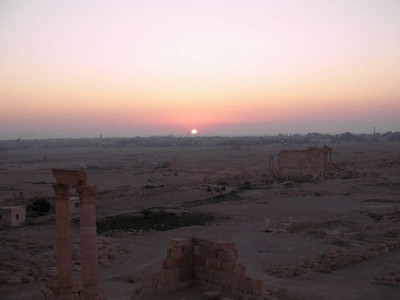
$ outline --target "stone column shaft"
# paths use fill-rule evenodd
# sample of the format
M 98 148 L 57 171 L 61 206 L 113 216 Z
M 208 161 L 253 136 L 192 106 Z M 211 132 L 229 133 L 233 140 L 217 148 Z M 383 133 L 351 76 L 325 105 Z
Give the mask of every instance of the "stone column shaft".
M 274 168 L 274 158 L 271 154 L 269 157 L 269 168 L 272 169 Z
M 80 198 L 80 231 L 81 249 L 82 255 L 81 259 L 82 281 L 83 286 L 82 295 L 82 299 L 87 300 L 98 300 L 98 269 L 97 246 L 96 221 L 95 206 L 95 200 L 96 186 L 79 186 L 78 191 Z
M 72 300 L 73 296 L 72 292 L 73 282 L 72 255 L 72 243 L 70 219 L 69 205 L 70 193 L 70 186 L 63 184 L 54 184 L 53 187 L 55 191 L 56 201 L 56 247 L 57 259 L 58 281 L 60 295 L 59 300 Z

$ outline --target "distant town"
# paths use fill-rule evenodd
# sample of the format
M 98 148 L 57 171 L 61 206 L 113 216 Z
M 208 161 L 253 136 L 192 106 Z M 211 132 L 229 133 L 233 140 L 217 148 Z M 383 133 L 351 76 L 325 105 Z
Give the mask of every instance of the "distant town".
M 233 137 L 211 136 L 172 136 L 128 137 L 124 138 L 116 137 L 107 138 L 103 137 L 93 138 L 68 138 L 36 139 L 26 139 L 0 140 L 0 149 L 6 150 L 27 149 L 55 148 L 78 147 L 174 147 L 178 146 L 183 147 L 188 147 L 192 146 L 201 147 L 218 147 L 231 146 L 235 147 L 274 144 L 278 143 L 283 144 L 315 144 L 319 145 L 349 143 L 373 143 L 400 142 L 400 132 L 392 132 L 369 134 L 357 134 L 349 132 L 339 134 L 325 134 L 319 133 L 297 134 L 282 134 L 271 136 L 243 136 Z

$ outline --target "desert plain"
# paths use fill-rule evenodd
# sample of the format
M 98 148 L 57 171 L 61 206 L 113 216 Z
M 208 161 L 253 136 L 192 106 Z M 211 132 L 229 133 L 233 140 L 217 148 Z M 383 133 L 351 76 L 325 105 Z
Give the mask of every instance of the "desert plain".
M 208 220 L 200 225 L 178 226 L 164 231 L 160 223 L 156 229 L 114 228 L 107 230 L 107 222 L 98 233 L 99 285 L 107 299 L 132 299 L 135 294 L 135 278 L 160 268 L 172 239 L 193 237 L 209 239 L 235 241 L 238 251 L 237 262 L 246 267 L 246 274 L 262 281 L 264 291 L 273 299 L 349 300 L 354 299 L 400 299 L 400 253 L 398 249 L 400 238 L 400 143 L 368 143 L 332 144 L 332 167 L 329 173 L 312 180 L 277 180 L 279 150 L 304 149 L 316 145 L 299 144 L 239 145 L 233 146 L 83 147 L 34 148 L 10 150 L 0 158 L 0 206 L 27 205 L 35 199 L 44 198 L 54 205 L 54 197 L 52 168 L 83 168 L 87 173 L 89 185 L 97 185 L 96 216 L 98 221 L 123 215 L 149 212 L 181 214 L 192 213 L 193 218 L 208 216 Z M 0 233 L 0 299 L 44 299 L 41 289 L 57 279 L 55 243 L 56 239 L 55 220 L 51 215 L 48 219 L 38 224 L 25 224 L 17 228 L 1 228 Z M 193 286 L 146 295 L 142 299 L 203 299 L 208 287 Z M 73 246 L 74 276 L 77 282 L 80 278 L 79 245 L 79 225 L 73 221 L 71 226 L 74 241 Z M 354 152 L 362 152 L 362 158 L 354 159 Z M 269 165 L 269 156 L 274 156 L 274 166 Z

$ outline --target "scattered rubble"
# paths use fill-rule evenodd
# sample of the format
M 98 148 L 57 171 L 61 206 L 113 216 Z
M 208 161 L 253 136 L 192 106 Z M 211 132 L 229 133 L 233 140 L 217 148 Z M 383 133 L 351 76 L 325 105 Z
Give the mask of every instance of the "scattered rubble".
M 399 243 L 395 241 L 386 240 L 370 240 L 366 240 L 366 244 L 354 249 L 349 249 L 345 247 L 335 247 L 330 250 L 319 255 L 315 258 L 308 259 L 306 258 L 300 258 L 296 264 L 292 266 L 273 269 L 268 269 L 267 273 L 280 277 L 289 277 L 300 276 L 308 272 L 329 273 L 335 270 L 341 269 L 351 265 L 363 262 L 378 256 L 398 249 Z
M 55 255 L 55 244 L 50 244 L 45 247 L 32 243 L 24 243 L 16 239 L 5 239 L 0 239 L 1 244 L 13 251 L 10 255 L 0 257 L 0 284 L 15 285 L 23 284 L 38 281 L 50 281 L 57 279 L 57 273 Z M 113 240 L 101 237 L 97 239 L 98 249 L 98 260 L 99 264 L 107 266 L 110 260 L 115 259 L 117 255 L 126 253 L 121 247 L 118 242 Z M 72 244 L 73 271 L 80 272 L 81 259 L 80 246 L 79 241 L 75 240 Z M 25 250 L 28 252 L 23 255 L 18 254 L 15 250 Z M 37 251 L 43 251 L 44 247 L 48 250 L 38 256 Z

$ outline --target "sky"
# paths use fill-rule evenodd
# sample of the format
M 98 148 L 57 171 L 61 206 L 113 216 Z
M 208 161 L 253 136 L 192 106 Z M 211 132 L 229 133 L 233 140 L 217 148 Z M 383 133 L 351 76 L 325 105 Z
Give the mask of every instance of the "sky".
M 0 139 L 26 138 L 120 136 L 185 135 L 188 129 L 196 128 L 199 135 L 269 135 L 281 133 L 305 133 L 309 132 L 336 133 L 348 131 L 358 133 L 372 133 L 374 125 L 379 132 L 400 131 L 400 1 L 379 0 L 343 1 L 204 0 L 58 1 L 40 1 L 0 0 Z

